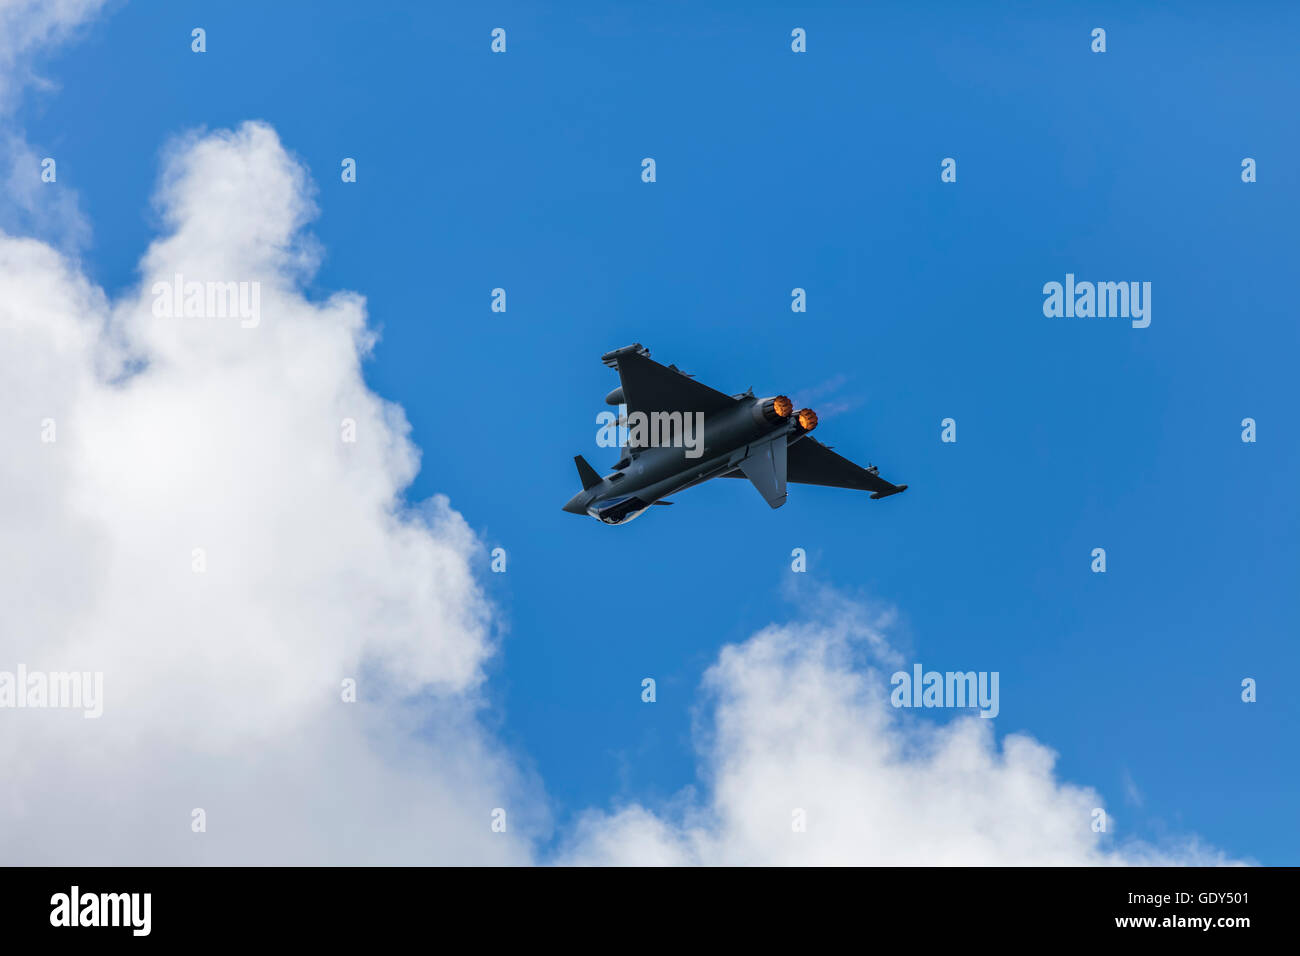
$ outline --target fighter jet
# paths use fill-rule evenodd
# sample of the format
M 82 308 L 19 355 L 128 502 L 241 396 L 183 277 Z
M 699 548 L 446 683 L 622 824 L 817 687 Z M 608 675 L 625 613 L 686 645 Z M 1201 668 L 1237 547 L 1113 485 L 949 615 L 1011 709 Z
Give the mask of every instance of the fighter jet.
M 673 365 L 665 366 L 650 359 L 648 349 L 638 343 L 603 354 L 602 363 L 618 371 L 621 384 L 606 396 L 606 404 L 627 407 L 626 417 L 617 422 L 629 435 L 612 473 L 602 477 L 580 454 L 574 458 L 583 488 L 562 509 L 569 513 L 592 516 L 605 524 L 618 525 L 631 521 L 655 505 L 670 505 L 666 497 L 716 477 L 747 478 L 773 510 L 785 504 L 787 481 L 868 491 L 875 500 L 906 491 L 907 485 L 895 485 L 879 477 L 876 467 L 861 468 L 810 436 L 819 421 L 811 409 L 796 410 L 787 396 L 755 397 L 752 390 L 731 396 L 702 384 Z

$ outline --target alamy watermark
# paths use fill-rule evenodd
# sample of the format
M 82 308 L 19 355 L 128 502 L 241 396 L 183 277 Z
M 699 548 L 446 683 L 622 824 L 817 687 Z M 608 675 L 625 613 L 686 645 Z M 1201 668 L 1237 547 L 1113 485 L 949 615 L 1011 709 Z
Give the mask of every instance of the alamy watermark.
M 185 282 L 183 274 L 177 273 L 173 280 L 159 280 L 152 285 L 151 293 L 154 297 L 152 308 L 153 316 L 160 318 L 239 318 L 242 328 L 256 328 L 260 323 L 260 281 Z
M 1043 286 L 1043 314 L 1047 317 L 1066 317 L 1131 318 L 1132 328 L 1147 328 L 1151 321 L 1151 282 L 1106 282 L 1076 281 L 1074 273 L 1066 273 L 1064 284 L 1051 280 Z
M 894 707 L 921 707 L 980 708 L 980 717 L 993 718 L 999 713 L 999 672 L 923 672 L 922 664 L 916 663 L 911 673 L 904 671 L 895 672 L 890 679 L 894 689 L 891 695 L 891 702 Z
M 704 412 L 659 411 L 651 412 L 635 411 L 625 415 L 618 415 L 611 411 L 602 411 L 596 415 L 596 422 L 600 427 L 597 434 L 597 445 L 604 448 L 619 448 L 676 447 L 685 448 L 685 458 L 700 458 L 704 449 Z
M 105 893 L 83 892 L 78 885 L 72 885 L 68 893 L 55 893 L 50 899 L 51 910 L 49 920 L 52 927 L 121 927 L 131 929 L 134 936 L 148 936 L 151 931 L 151 892 Z
M 103 714 L 103 672 L 47 672 L 30 669 L 19 663 L 16 672 L 0 671 L 0 709 L 81 709 L 85 719 L 98 719 Z

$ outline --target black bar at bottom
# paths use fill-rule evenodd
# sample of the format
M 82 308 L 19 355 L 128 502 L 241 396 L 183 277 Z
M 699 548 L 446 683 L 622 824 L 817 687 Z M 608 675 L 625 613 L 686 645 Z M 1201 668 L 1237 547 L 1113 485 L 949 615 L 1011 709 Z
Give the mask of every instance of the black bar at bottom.
M 780 941 L 829 946 L 827 934 L 843 934 L 863 944 L 900 934 L 921 946 L 944 939 L 971 943 L 1050 938 L 1163 940 L 1177 946 L 1197 938 L 1229 944 L 1261 933 L 1293 938 L 1300 871 L 1292 868 L 1061 868 L 592 870 L 545 868 L 0 868 L 0 923 L 7 943 L 74 937 L 80 944 L 155 939 L 169 943 L 271 940 L 325 943 L 399 941 L 413 932 L 431 933 L 428 942 L 454 945 L 442 932 L 469 933 L 469 941 L 487 942 L 520 934 L 542 944 L 588 940 L 609 947 L 665 946 L 715 937 L 733 949 L 753 940 L 768 947 Z

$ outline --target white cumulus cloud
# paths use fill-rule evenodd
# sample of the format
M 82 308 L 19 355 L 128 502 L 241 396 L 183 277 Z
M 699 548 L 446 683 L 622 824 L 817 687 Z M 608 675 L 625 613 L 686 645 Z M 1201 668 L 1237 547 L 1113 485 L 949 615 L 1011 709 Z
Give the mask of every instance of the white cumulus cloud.
M 27 87 L 46 92 L 55 86 L 32 67 L 35 59 L 67 40 L 97 16 L 105 0 L 0 0 L 0 182 L 5 198 L 0 204 L 0 230 L 47 238 L 70 250 L 82 247 L 89 239 L 89 227 L 81 211 L 75 192 L 57 184 L 58 159 L 38 150 L 6 119 Z M 47 170 L 41 161 L 53 159 L 54 183 L 43 180 Z
M 0 111 L 8 109 L 24 86 L 31 84 L 41 87 L 50 87 L 50 81 L 41 77 L 31 67 L 32 58 L 65 41 L 72 33 L 92 19 L 104 5 L 104 0 L 0 0 Z
M 582 818 L 561 854 L 565 862 L 604 865 L 1103 865 L 1225 862 L 1222 855 L 1192 840 L 1158 848 L 1142 843 L 1092 831 L 1093 809 L 1108 806 L 1096 791 L 1058 780 L 1052 751 L 1027 735 L 1012 734 L 997 742 L 993 721 L 969 715 L 938 724 L 891 706 L 889 677 L 902 660 L 884 636 L 888 619 L 830 593 L 822 595 L 823 616 L 811 622 L 769 627 L 743 643 L 726 647 L 704 679 L 713 712 L 699 724 L 702 787 L 688 789 L 664 807 L 651 808 L 634 803 L 610 812 L 592 811 Z
M 465 522 L 440 498 L 411 509 L 401 499 L 419 464 L 403 413 L 365 387 L 360 364 L 371 342 L 362 298 L 345 292 L 315 303 L 300 290 L 317 257 L 302 229 L 313 215 L 309 179 L 268 126 L 250 122 L 235 131 L 183 138 L 169 153 L 158 199 L 168 231 L 143 254 L 139 289 L 113 303 L 58 252 L 36 240 L 0 236 L 0 488 L 3 492 L 0 670 L 103 671 L 103 716 L 41 709 L 0 711 L 0 766 L 6 767 L 6 797 L 0 797 L 0 858 L 10 862 L 515 862 L 529 859 L 525 833 L 542 824 L 541 800 L 478 723 L 484 663 L 492 652 L 491 612 L 471 569 L 482 549 Z M 233 317 L 159 317 L 154 294 L 179 274 L 184 282 L 257 283 L 261 319 L 253 328 Z M 508 809 L 506 834 L 492 832 L 492 810 Z M 206 811 L 207 833 L 191 832 L 193 809 Z M 357 680 L 359 702 L 342 701 L 345 679 Z

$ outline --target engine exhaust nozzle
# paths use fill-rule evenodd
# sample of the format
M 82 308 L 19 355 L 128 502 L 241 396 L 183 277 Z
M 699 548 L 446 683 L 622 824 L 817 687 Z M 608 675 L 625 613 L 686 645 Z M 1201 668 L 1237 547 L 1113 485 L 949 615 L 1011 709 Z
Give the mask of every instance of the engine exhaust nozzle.
M 789 398 L 783 395 L 778 395 L 764 401 L 761 406 L 762 418 L 769 422 L 775 424 L 790 418 L 793 413 L 793 404 Z
M 797 415 L 797 421 L 800 428 L 806 432 L 810 432 L 815 429 L 818 423 L 818 418 L 815 412 L 810 409 L 806 408 L 799 411 Z

